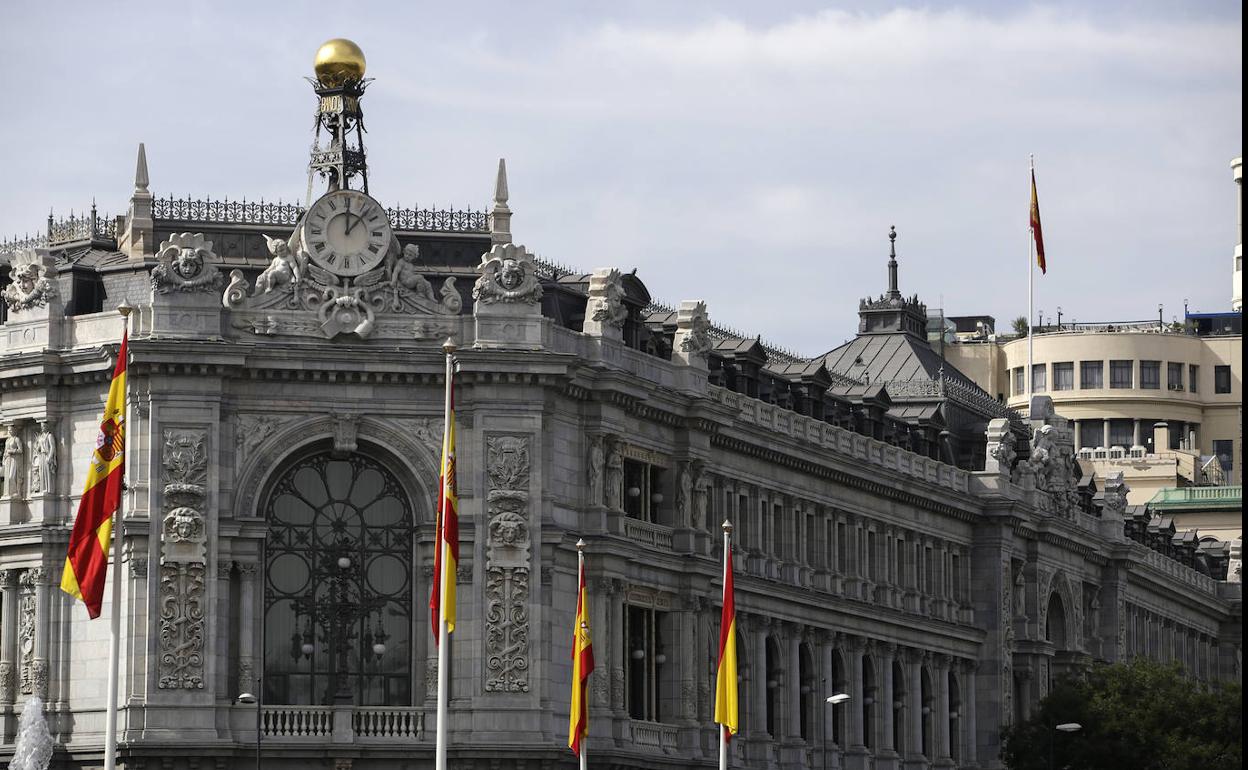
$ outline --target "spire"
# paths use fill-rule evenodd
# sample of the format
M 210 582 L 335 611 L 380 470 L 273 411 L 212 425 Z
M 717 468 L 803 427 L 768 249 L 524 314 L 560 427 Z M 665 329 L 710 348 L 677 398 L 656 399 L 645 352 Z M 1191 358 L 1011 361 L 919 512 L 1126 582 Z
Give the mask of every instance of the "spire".
M 135 178 L 135 190 L 139 192 L 148 192 L 149 178 L 147 162 L 144 143 L 140 142 L 138 148 Z
M 501 206 L 506 207 L 509 195 L 508 188 L 505 158 L 499 158 L 494 195 L 494 203 L 496 208 Z
M 507 204 L 509 196 L 505 159 L 500 158 L 496 177 L 493 206 L 488 216 L 492 244 L 505 244 L 512 243 L 512 237 L 510 223 L 511 211 Z
M 895 226 L 890 226 L 889 238 L 890 242 L 890 258 L 888 263 L 889 281 L 889 286 L 887 296 L 889 299 L 901 297 L 898 284 L 898 264 L 896 259 L 895 242 L 897 236 Z

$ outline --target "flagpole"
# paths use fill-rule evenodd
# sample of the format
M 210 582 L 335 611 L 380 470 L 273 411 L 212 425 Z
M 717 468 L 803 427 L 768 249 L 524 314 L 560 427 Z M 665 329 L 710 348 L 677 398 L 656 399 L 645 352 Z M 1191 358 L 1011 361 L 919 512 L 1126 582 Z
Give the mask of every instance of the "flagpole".
M 443 554 L 439 560 L 441 573 L 438 577 L 440 594 L 438 610 L 439 614 L 437 712 L 435 759 L 435 770 L 448 770 L 447 759 L 449 680 L 447 674 L 449 662 L 450 635 L 446 618 L 446 606 L 447 580 L 455 580 L 455 574 L 447 575 L 447 557 Z M 446 445 L 451 429 L 451 417 L 453 370 L 453 356 L 456 346 L 450 338 L 442 345 L 445 356 L 445 376 L 446 384 L 443 439 L 444 443 L 444 461 L 447 450 Z M 436 514 L 440 520 L 438 530 L 445 533 L 445 505 Z M 434 546 L 439 549 L 446 548 L 441 538 Z M 447 469 L 443 468 L 442 485 L 447 483 L 445 476 Z M 445 488 L 439 496 L 439 501 L 445 496 Z
M 1028 259 L 1028 315 L 1026 327 L 1028 342 L 1028 354 L 1027 367 L 1025 374 L 1028 419 L 1031 418 L 1030 411 L 1033 394 L 1033 376 L 1034 335 L 1032 326 L 1034 297 L 1034 227 L 1031 223 L 1029 216 Z M 1034 179 L 1034 155 L 1030 155 L 1030 163 L 1031 179 Z
M 580 604 L 580 593 L 585 574 L 584 567 L 584 549 L 586 545 L 584 539 L 579 539 L 576 545 L 578 553 L 578 608 Z M 587 755 L 587 736 L 580 737 L 578 757 L 580 770 L 587 770 L 588 766 Z M 578 626 L 575 631 L 573 641 L 573 654 L 580 658 L 577 639 L 581 630 Z M 574 687 L 582 687 L 581 682 L 573 682 Z M 587 696 L 588 692 L 582 692 L 582 700 Z M 584 707 L 588 717 L 588 707 L 587 702 Z M 579 624 L 580 618 L 575 621 Z
M 105 770 L 115 770 L 117 747 L 117 702 L 119 686 L 121 599 L 121 538 L 122 508 L 120 502 L 113 515 L 112 538 L 112 563 L 111 568 L 112 578 L 109 650 L 109 664 L 106 694 Z M 124 300 L 117 308 L 128 330 L 128 316 L 132 309 Z M 122 501 L 125 496 L 123 485 Z
M 728 587 L 729 583 L 728 568 L 731 545 L 731 534 L 733 530 L 733 526 L 726 518 L 722 525 L 723 533 L 723 579 L 722 602 L 726 603 L 728 599 Z M 719 741 L 719 770 L 727 770 L 729 766 L 727 728 L 722 724 L 716 724 Z

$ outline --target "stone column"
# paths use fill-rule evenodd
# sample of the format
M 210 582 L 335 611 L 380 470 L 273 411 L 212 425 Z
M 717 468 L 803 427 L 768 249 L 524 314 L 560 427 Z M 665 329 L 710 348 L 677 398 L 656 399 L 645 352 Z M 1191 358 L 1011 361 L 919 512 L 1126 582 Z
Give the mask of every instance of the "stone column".
M 1082 438 L 1083 420 L 1073 420 L 1074 430 L 1074 445 L 1076 454 L 1082 446 Z
M 33 687 L 33 694 L 46 701 L 48 696 L 48 670 L 50 625 L 49 621 L 50 601 L 48 586 L 48 570 L 41 566 L 30 569 L 27 573 L 34 587 L 36 608 L 34 656 L 31 668 L 31 676 Z
M 934 698 L 933 711 L 934 725 L 933 736 L 933 758 L 937 764 L 952 766 L 953 762 L 950 753 L 950 710 L 948 681 L 949 671 L 949 657 L 944 655 L 936 655 L 933 660 L 933 694 Z
M 844 707 L 826 703 L 826 698 L 838 692 L 835 688 L 837 684 L 833 676 L 833 664 L 834 636 L 826 631 L 821 631 L 818 637 L 818 642 L 820 657 L 822 690 L 820 696 L 822 730 L 820 734 L 820 747 L 821 753 L 830 752 L 834 733 L 835 709 Z
M 18 591 L 17 573 L 13 570 L 2 570 L 0 574 L 0 590 L 3 594 L 2 611 L 0 618 L 0 690 L 0 704 L 10 704 L 14 703 L 15 667 L 14 660 L 16 651 L 17 629 Z
M 690 727 L 696 727 L 698 721 L 696 673 L 701 665 L 703 653 L 696 643 L 697 597 L 690 595 L 684 598 L 682 611 L 678 613 L 678 649 L 671 651 L 674 657 L 679 660 L 680 680 L 680 717 Z
M 881 732 L 877 754 L 883 757 L 896 757 L 897 748 L 894 744 L 893 679 L 893 663 L 896 650 L 895 645 L 885 644 L 878 647 L 878 665 L 880 676 L 880 685 L 876 700 L 880 715 Z
M 768 626 L 766 619 L 751 615 L 749 625 L 753 641 L 753 660 L 751 664 L 751 694 L 753 698 L 753 705 L 750 710 L 753 720 L 751 731 L 755 740 L 766 741 L 767 688 L 766 684 L 769 676 L 766 664 L 766 645 Z
M 238 686 L 241 691 L 257 693 L 263 687 L 258 678 L 263 670 L 263 665 L 256 666 L 256 661 L 261 660 L 265 652 L 259 648 L 260 631 L 265 619 L 256 610 L 256 599 L 260 590 L 257 586 L 257 565 L 253 562 L 238 562 L 240 577 L 240 589 L 239 636 Z
M 961 682 L 962 706 L 960 718 L 960 722 L 963 726 L 961 732 L 965 736 L 962 743 L 963 751 L 961 762 L 967 766 L 974 766 L 977 761 L 977 730 L 978 726 L 976 708 L 977 672 L 977 661 L 967 660 L 962 665 L 963 676 Z
M 904 668 L 908 682 L 907 687 L 905 712 L 907 717 L 906 744 L 907 749 L 906 760 L 908 767 L 913 763 L 923 764 L 924 759 L 922 748 L 923 706 L 921 681 L 922 653 L 917 650 L 909 650 L 905 658 Z
M 1141 420 L 1137 418 L 1133 420 L 1133 446 L 1142 446 L 1142 435 Z M 1156 446 L 1153 451 L 1157 451 Z
M 622 586 L 618 581 L 612 581 L 612 592 L 609 599 L 611 619 L 610 625 L 612 633 L 608 646 L 610 653 L 608 657 L 610 664 L 610 703 L 617 719 L 627 719 L 628 715 L 626 705 L 625 692 L 627 685 L 624 666 L 625 657 L 628 653 L 624 634 L 625 624 L 625 609 Z
M 848 749 L 865 754 L 865 739 L 863 711 L 865 693 L 863 686 L 863 655 L 865 648 L 865 640 L 859 637 L 848 637 L 845 648 L 847 652 L 846 661 L 847 676 L 849 679 L 851 700 L 848 705 L 850 709 L 848 723 L 849 729 L 846 738 Z
M 1105 448 L 1108 449 L 1110 445 L 1110 420 L 1107 418 L 1103 420 L 1102 429 L 1103 436 L 1101 445 Z

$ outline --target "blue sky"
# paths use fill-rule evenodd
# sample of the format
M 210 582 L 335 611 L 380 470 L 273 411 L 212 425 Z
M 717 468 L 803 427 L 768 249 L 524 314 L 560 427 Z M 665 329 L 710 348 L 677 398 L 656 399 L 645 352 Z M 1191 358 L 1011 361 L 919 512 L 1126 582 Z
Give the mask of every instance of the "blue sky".
M 1161 301 L 1171 317 L 1187 298 L 1195 310 L 1227 309 L 1236 202 L 1228 161 L 1242 153 L 1242 14 L 1240 3 L 1001 4 L 640 3 L 123 3 L 20 5 L 6 7 L 0 37 L 8 64 L 0 73 L 8 103 L 0 134 L 12 183 L 0 190 L 0 234 L 38 230 L 50 208 L 125 211 L 137 142 L 145 141 L 156 194 L 299 199 L 304 191 L 314 100 L 304 77 L 320 41 L 346 35 L 364 47 L 375 82 L 366 97 L 371 190 L 383 203 L 484 207 L 499 156 L 508 158 L 516 239 L 537 253 L 574 266 L 636 268 L 657 299 L 706 299 L 713 318 L 812 355 L 853 336 L 858 297 L 884 289 L 888 226 L 897 225 L 902 289 L 951 314 L 993 313 L 1005 326 L 1026 307 L 1027 154 L 1035 153 L 1050 270 L 1037 284 L 1036 307 L 1079 320 L 1151 318 Z

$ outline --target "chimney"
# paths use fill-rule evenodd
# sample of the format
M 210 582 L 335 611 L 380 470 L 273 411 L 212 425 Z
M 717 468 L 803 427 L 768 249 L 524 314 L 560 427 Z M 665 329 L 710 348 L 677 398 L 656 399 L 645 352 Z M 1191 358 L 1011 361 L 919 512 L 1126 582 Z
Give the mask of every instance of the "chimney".
M 1153 428 L 1153 453 L 1158 454 L 1170 450 L 1170 429 L 1168 423 L 1164 422 L 1157 422 Z

